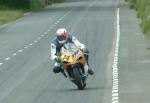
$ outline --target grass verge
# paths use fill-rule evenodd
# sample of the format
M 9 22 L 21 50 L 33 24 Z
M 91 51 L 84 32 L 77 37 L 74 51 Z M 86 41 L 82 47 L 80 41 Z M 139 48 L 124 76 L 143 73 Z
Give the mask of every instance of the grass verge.
M 25 12 L 30 11 L 38 11 L 42 9 L 43 7 L 44 9 L 44 5 L 45 5 L 43 1 L 44 0 L 30 0 L 32 1 L 30 7 L 31 8 L 23 9 L 24 8 L 20 9 L 19 8 L 17 9 L 18 8 L 14 9 L 10 8 L 9 7 L 0 5 L 0 25 L 6 24 L 7 23 L 11 21 L 13 21 L 23 16 Z M 48 4 L 57 3 L 63 2 L 65 0 L 48 0 Z M 12 7 L 14 8 L 16 7 Z
M 130 8 L 135 8 L 137 11 L 137 18 L 138 16 L 141 20 L 141 27 L 144 33 L 148 35 L 149 38 L 150 36 L 150 0 L 128 0 L 130 3 Z
M 43 7 L 44 9 L 44 3 L 43 5 L 41 0 L 29 0 L 32 1 L 30 5 L 29 3 L 30 6 L 26 8 L 17 6 L 15 5 L 7 7 L 9 6 L 7 5 L 0 5 L 0 25 L 6 24 L 7 23 L 11 21 L 13 21 L 19 18 L 23 17 L 24 13 L 30 11 L 38 11 L 42 9 Z
M 13 21 L 23 16 L 24 12 L 23 10 L 11 10 L 7 9 L 9 10 L 0 10 L 0 25 L 7 23 L 11 21 Z

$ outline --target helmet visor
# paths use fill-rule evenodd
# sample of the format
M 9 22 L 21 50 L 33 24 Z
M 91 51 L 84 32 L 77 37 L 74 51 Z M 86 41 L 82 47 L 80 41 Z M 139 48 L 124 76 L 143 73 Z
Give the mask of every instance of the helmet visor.
M 64 41 L 66 39 L 65 36 L 57 36 L 57 39 L 60 41 Z

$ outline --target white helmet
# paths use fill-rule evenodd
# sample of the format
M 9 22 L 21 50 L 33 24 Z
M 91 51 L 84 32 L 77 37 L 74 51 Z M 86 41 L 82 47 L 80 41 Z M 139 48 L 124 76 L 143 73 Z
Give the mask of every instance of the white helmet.
M 56 33 L 57 37 L 59 43 L 64 44 L 66 42 L 68 35 L 67 30 L 65 28 L 62 28 L 58 29 Z

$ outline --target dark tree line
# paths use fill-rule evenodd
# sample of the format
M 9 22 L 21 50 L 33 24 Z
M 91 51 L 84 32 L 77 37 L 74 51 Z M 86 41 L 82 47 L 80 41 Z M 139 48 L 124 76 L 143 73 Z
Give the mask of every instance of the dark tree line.
M 0 0 L 0 4 L 1 6 L 5 6 L 17 8 L 30 8 L 32 1 L 33 0 Z
M 12 8 L 27 8 L 27 9 L 39 7 L 37 8 L 42 7 L 44 6 L 52 3 L 53 2 L 59 2 L 64 0 L 0 0 L 0 6 L 4 6 Z

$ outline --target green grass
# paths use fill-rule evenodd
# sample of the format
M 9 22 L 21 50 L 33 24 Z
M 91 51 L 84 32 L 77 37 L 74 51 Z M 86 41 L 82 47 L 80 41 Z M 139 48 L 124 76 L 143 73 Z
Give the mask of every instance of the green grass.
M 44 5 L 41 0 L 32 0 L 32 3 L 30 9 L 25 9 L 21 8 L 23 9 L 19 8 L 21 9 L 17 8 L 16 7 L 16 10 L 14 6 L 13 9 L 6 6 L 4 6 L 0 5 L 0 25 L 6 24 L 7 23 L 11 21 L 13 21 L 23 16 L 25 12 L 32 11 L 38 11 L 43 8 L 44 8 Z M 49 2 L 50 4 L 54 2 L 58 2 L 56 3 L 61 2 L 62 2 L 65 0 L 49 0 Z
M 148 16 L 150 16 L 150 0 L 127 0 L 130 2 L 130 6 L 131 8 L 135 8 L 137 11 L 137 16 L 141 19 L 142 23 L 141 21 L 141 27 L 144 33 L 148 35 L 150 38 L 150 19 L 148 19 Z
M 32 5 L 30 9 L 26 8 L 28 9 L 23 8 L 19 8 L 11 7 L 11 8 L 6 6 L 2 6 L 1 4 L 0 8 L 0 25 L 6 24 L 7 23 L 11 21 L 13 21 L 19 18 L 23 17 L 24 13 L 30 11 L 37 11 L 43 8 L 45 6 L 43 5 L 42 4 L 39 0 L 35 2 L 32 2 Z
M 31 11 L 38 11 L 42 9 L 43 7 L 44 9 L 44 4 L 40 1 L 42 0 L 31 0 L 33 1 L 31 7 Z
M 24 12 L 25 11 L 19 10 L 11 10 L 7 9 L 9 10 L 0 10 L 0 25 L 7 23 L 11 21 L 13 21 L 23 16 Z

